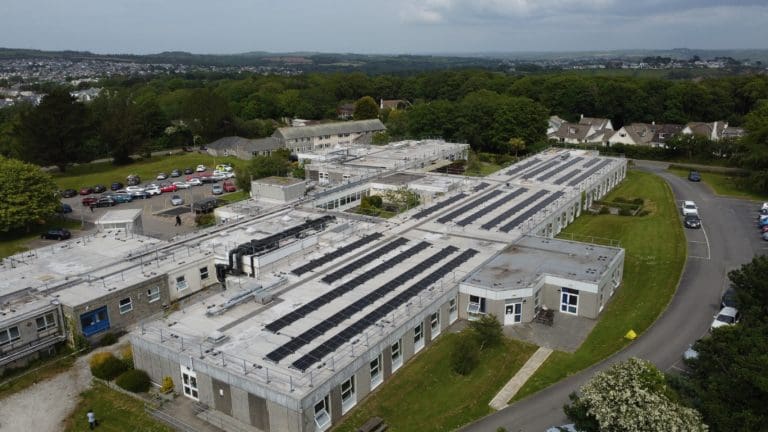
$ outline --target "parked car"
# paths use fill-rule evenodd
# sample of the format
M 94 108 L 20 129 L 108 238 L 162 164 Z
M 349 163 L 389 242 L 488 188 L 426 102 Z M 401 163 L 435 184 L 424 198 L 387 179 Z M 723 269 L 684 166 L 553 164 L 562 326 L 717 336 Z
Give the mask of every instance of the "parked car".
M 89 195 L 94 193 L 93 188 L 89 187 L 84 187 L 79 190 L 79 194 L 82 195 Z
M 127 203 L 132 201 L 134 197 L 130 194 L 126 193 L 116 193 L 113 195 L 110 197 L 116 201 L 116 203 Z
M 731 286 L 724 292 L 721 298 L 721 308 L 727 307 L 731 307 L 736 308 L 737 306 L 737 297 L 735 289 Z
M 98 198 L 96 197 L 85 197 L 87 198 L 83 198 L 81 202 L 83 206 L 90 206 L 95 205 L 98 200 Z
M 737 324 L 740 320 L 740 314 L 736 308 L 732 307 L 723 307 L 718 314 L 714 316 L 714 319 L 711 325 L 710 330 L 724 326 L 733 325 Z
M 224 191 L 227 192 L 235 192 L 237 189 L 234 183 L 230 181 L 224 181 L 222 186 Z
M 124 186 L 123 183 L 119 182 L 113 182 L 110 187 L 111 190 L 113 191 L 117 191 L 123 189 Z
M 94 194 L 95 193 L 102 193 L 106 191 L 107 190 L 106 186 L 99 184 L 98 184 L 93 187 Z
M 700 182 L 701 180 L 701 176 L 699 172 L 697 171 L 690 171 L 688 175 L 688 180 L 694 182 Z
M 761 216 L 758 221 L 758 227 L 762 229 L 763 228 L 766 226 L 768 226 L 768 215 L 764 216 Z
M 190 147 L 188 146 L 183 146 L 182 149 L 182 151 L 187 152 L 191 152 L 195 151 Z
M 214 210 L 218 205 L 218 200 L 214 197 L 210 197 L 194 202 L 193 206 L 193 210 L 197 213 L 208 213 Z
M 692 214 L 690 214 L 684 217 L 684 225 L 686 228 L 697 229 L 701 227 L 701 221 L 698 215 Z
M 684 201 L 682 204 L 681 209 L 683 216 L 692 215 L 697 215 L 698 217 L 698 210 L 696 205 L 695 202 L 691 201 Z
M 41 239 L 65 240 L 71 238 L 71 234 L 68 230 L 61 228 L 54 228 L 56 229 L 51 229 L 41 235 Z
M 216 165 L 215 170 L 220 171 L 229 172 L 233 171 L 233 169 L 231 165 L 226 163 L 224 163 Z
M 219 195 L 223 193 L 224 191 L 222 186 L 218 184 L 214 184 L 211 189 L 212 194 L 215 195 Z
M 766 233 L 762 233 L 762 238 L 764 241 L 768 241 L 768 232 L 764 232 Z
M 119 203 L 111 196 L 107 196 L 99 198 L 95 204 L 96 207 L 111 207 L 116 205 Z
M 167 193 L 170 192 L 175 192 L 177 191 L 177 187 L 173 184 L 161 184 L 160 187 L 161 192 Z
M 181 175 L 181 171 L 178 169 L 173 169 L 170 174 L 170 177 L 180 177 Z
M 186 189 L 190 188 L 190 185 L 186 182 L 180 181 L 176 181 L 178 182 L 173 182 L 173 185 L 178 189 Z
M 198 186 L 203 184 L 201 180 L 198 178 L 191 178 L 184 182 L 188 185 L 193 186 Z
M 152 184 L 146 187 L 144 191 L 149 195 L 152 196 L 156 195 L 160 195 L 162 192 L 161 188 L 158 185 Z
M 61 203 L 59 208 L 58 213 L 65 214 L 71 213 L 73 211 L 72 207 L 68 204 L 64 203 Z
M 765 233 L 768 232 L 768 225 L 766 225 L 761 227 L 761 233 Z
M 126 177 L 126 184 L 129 186 L 135 186 L 140 184 L 141 183 L 141 179 L 138 175 L 132 174 L 131 174 Z
M 182 197 L 178 195 L 173 195 L 170 200 L 172 205 L 175 206 L 183 205 L 184 203 L 184 201 Z
M 201 164 L 197 166 L 196 169 L 197 172 L 203 172 L 207 170 L 207 167 L 205 165 Z
M 162 173 L 158 173 L 158 175 L 156 177 L 157 180 L 164 180 L 168 178 L 168 174 L 161 172 Z
M 139 190 L 141 191 L 135 191 L 130 193 L 130 194 L 133 199 L 145 199 L 150 198 L 150 195 L 146 192 L 143 190 Z
M 186 175 L 193 174 L 194 172 L 195 171 L 191 168 L 184 168 L 183 173 Z
M 234 177 L 234 172 L 216 170 L 216 171 L 213 172 L 213 176 L 222 179 L 226 179 Z
M 128 186 L 124 189 L 129 193 L 140 192 L 144 192 L 145 190 L 145 188 L 140 186 Z
M 76 196 L 78 193 L 78 191 L 73 189 L 66 189 L 62 191 L 61 192 L 61 196 L 64 198 L 70 198 Z

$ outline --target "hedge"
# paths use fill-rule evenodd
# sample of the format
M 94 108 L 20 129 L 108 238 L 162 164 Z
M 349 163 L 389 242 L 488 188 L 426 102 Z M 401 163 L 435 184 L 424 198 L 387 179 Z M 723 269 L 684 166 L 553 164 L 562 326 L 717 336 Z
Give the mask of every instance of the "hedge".
M 145 371 L 138 369 L 131 369 L 118 376 L 115 382 L 120 387 L 134 393 L 140 393 L 147 392 L 151 385 L 149 376 Z

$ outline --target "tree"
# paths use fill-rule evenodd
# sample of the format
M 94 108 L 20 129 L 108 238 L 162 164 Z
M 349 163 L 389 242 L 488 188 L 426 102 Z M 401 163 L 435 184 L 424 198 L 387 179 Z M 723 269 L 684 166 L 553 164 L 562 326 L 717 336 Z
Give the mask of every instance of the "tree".
M 591 380 L 581 387 L 578 395 L 571 394 L 571 404 L 564 406 L 565 414 L 574 422 L 577 430 L 585 432 L 643 432 L 690 431 L 707 431 L 707 426 L 703 424 L 698 412 L 677 402 L 676 395 L 667 384 L 664 374 L 649 362 L 635 358 L 630 359 L 613 365 L 605 371 L 597 373 Z
M 508 142 L 508 145 L 510 150 L 514 151 L 515 157 L 516 159 L 518 156 L 518 152 L 524 150 L 526 145 L 525 146 L 525 141 L 519 138 L 510 138 Z
M 281 151 L 276 151 L 268 156 L 256 156 L 248 162 L 248 164 L 241 168 L 236 168 L 236 181 L 239 188 L 245 191 L 251 191 L 251 180 L 272 176 L 286 176 L 291 170 L 291 165 L 285 152 Z
M 56 195 L 57 187 L 50 175 L 44 172 L 37 166 L 14 159 L 10 159 L 0 156 L 0 194 L 3 198 L 0 202 L 0 231 L 5 232 L 21 228 L 29 228 L 32 224 L 39 223 L 51 216 L 60 208 L 60 202 Z
M 479 361 L 479 354 L 480 348 L 475 338 L 465 332 L 466 333 L 459 334 L 452 348 L 450 360 L 452 370 L 460 375 L 466 376 L 474 370 Z
M 404 211 L 410 209 L 419 205 L 420 201 L 418 194 L 404 187 L 402 187 L 395 190 L 386 191 L 383 195 L 383 200 L 396 208 L 398 212 Z
M 478 319 L 470 322 L 470 331 L 474 334 L 478 341 L 481 349 L 487 347 L 491 347 L 499 345 L 503 338 L 503 330 L 501 324 L 495 315 L 491 314 L 485 314 Z
M 150 136 L 151 132 L 143 117 L 145 112 L 125 91 L 116 93 L 107 93 L 99 98 L 94 104 L 97 108 L 99 137 L 111 155 L 115 164 L 124 164 L 132 162 L 131 156 L 138 150 L 142 148 Z
M 353 119 L 356 120 L 374 119 L 378 118 L 379 114 L 379 107 L 372 97 L 368 96 L 364 96 L 356 102 L 355 107 L 353 114 Z
M 33 109 L 22 113 L 16 133 L 24 149 L 22 155 L 24 160 L 43 166 L 57 166 L 63 173 L 69 164 L 79 162 L 86 162 L 91 160 L 93 156 L 86 141 L 90 130 L 89 117 L 85 106 L 70 95 L 68 91 L 62 88 L 56 88 L 44 97 L 39 105 Z

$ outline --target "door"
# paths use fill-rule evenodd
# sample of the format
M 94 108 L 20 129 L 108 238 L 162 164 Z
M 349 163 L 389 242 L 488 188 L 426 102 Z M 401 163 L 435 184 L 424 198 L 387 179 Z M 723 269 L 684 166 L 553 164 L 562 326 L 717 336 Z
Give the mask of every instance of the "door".
M 195 400 L 199 400 L 199 396 L 197 382 L 196 373 L 190 369 L 181 365 L 182 383 L 184 395 L 190 398 Z
M 505 316 L 504 325 L 510 325 L 522 322 L 522 302 L 516 302 L 514 303 L 509 303 L 505 305 Z
M 578 310 L 578 290 L 575 290 L 567 288 L 562 288 L 561 293 L 561 302 L 560 311 L 562 312 L 576 315 Z

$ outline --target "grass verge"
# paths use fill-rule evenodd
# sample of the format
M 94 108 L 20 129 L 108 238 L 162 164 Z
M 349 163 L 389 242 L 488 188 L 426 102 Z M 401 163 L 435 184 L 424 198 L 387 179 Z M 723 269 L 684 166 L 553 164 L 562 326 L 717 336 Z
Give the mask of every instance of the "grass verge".
M 49 358 L 37 360 L 32 362 L 25 368 L 13 371 L 0 378 L 0 400 L 27 388 L 33 385 L 51 378 L 67 370 L 74 364 L 77 359 L 77 355 L 70 350 L 65 349 L 53 359 Z
M 219 197 L 217 199 L 222 202 L 228 204 L 248 199 L 250 196 L 248 192 L 242 190 L 238 190 L 238 191 L 226 194 Z
M 626 252 L 622 285 L 604 310 L 598 322 L 582 346 L 575 353 L 554 352 L 528 381 L 512 400 L 519 400 L 569 376 L 611 355 L 629 343 L 623 336 L 630 328 L 640 335 L 650 326 L 667 306 L 676 289 L 686 258 L 686 242 L 674 199 L 670 188 L 661 178 L 652 174 L 630 170 L 626 180 L 607 197 L 609 201 L 617 197 L 630 198 L 643 198 L 649 215 L 638 217 L 607 215 L 583 215 L 567 228 L 564 234 L 566 239 L 570 232 L 578 236 L 594 236 L 618 239 Z
M 36 226 L 28 233 L 21 230 L 0 234 L 0 258 L 4 258 L 29 249 L 26 244 L 32 240 L 40 237 L 41 234 L 52 228 L 65 228 L 71 230 L 79 229 L 81 226 L 81 222 L 57 216 L 53 216 L 50 220 L 43 224 Z
M 483 177 L 493 173 L 501 169 L 503 166 L 493 163 L 480 161 L 480 169 L 477 171 L 466 171 L 464 175 L 470 176 L 474 176 Z
M 517 371 L 537 348 L 533 345 L 505 339 L 504 344 L 494 348 L 483 350 L 477 367 L 469 376 L 461 376 L 454 373 L 450 366 L 450 353 L 460 334 L 451 333 L 443 336 L 433 345 L 400 370 L 376 392 L 361 402 L 334 432 L 352 432 L 373 416 L 380 416 L 388 425 L 390 430 L 401 432 L 419 432 L 451 430 L 490 413 L 491 409 L 488 404 L 495 394 Z
M 154 432 L 171 432 L 171 429 L 153 418 L 145 411 L 143 402 L 132 397 L 111 389 L 101 383 L 95 382 L 90 389 L 80 394 L 80 401 L 65 425 L 64 432 L 87 431 L 88 427 L 86 414 L 89 409 L 93 409 L 99 424 L 96 430 L 106 432 L 127 432 L 131 431 Z
M 724 173 L 704 172 L 700 172 L 701 177 L 703 182 L 709 186 L 718 195 L 750 199 L 760 201 L 768 201 L 768 195 L 753 192 L 745 189 L 738 184 L 738 177 Z M 690 171 L 680 169 L 670 168 L 669 172 L 686 179 Z

